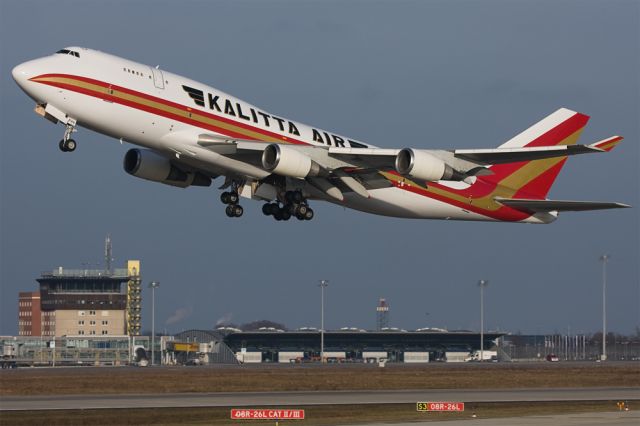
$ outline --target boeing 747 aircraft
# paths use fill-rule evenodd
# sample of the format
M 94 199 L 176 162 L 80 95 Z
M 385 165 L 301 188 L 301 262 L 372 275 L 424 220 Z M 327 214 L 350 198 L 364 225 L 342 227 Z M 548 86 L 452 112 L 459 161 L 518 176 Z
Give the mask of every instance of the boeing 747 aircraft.
M 221 198 L 229 217 L 243 216 L 240 197 L 265 201 L 262 212 L 280 221 L 289 219 L 310 220 L 314 215 L 308 200 L 324 200 L 368 213 L 405 218 L 442 219 L 544 223 L 554 222 L 559 212 L 630 207 L 621 203 L 548 200 L 547 194 L 569 155 L 611 151 L 623 138 L 614 136 L 589 145 L 575 145 L 589 117 L 567 109 L 560 109 L 496 148 L 482 149 L 452 149 L 378 148 L 353 139 L 275 115 L 205 84 L 153 67 L 87 48 L 67 47 L 49 56 L 22 63 L 12 70 L 13 79 L 36 102 L 35 113 L 55 123 L 61 122 L 66 128 L 58 147 L 65 152 L 73 152 L 78 145 L 71 135 L 81 126 L 141 147 L 131 149 L 124 155 L 124 170 L 133 176 L 182 188 L 193 186 L 210 186 L 213 179 L 224 176 Z

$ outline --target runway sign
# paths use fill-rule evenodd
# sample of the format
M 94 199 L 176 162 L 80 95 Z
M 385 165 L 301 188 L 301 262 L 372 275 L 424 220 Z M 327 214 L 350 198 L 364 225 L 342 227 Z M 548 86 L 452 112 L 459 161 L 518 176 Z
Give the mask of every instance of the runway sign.
M 242 420 L 252 419 L 261 420 L 300 420 L 305 418 L 305 410 L 295 409 L 231 409 L 231 419 Z
M 458 402 L 417 402 L 417 411 L 421 412 L 434 411 L 456 412 L 460 412 L 464 411 L 464 403 Z

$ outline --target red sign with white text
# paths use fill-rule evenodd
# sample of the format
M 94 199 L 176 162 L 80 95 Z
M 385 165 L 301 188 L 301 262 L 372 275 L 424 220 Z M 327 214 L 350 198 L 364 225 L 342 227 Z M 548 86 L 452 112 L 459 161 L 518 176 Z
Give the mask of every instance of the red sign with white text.
M 231 419 L 242 420 L 252 419 L 263 420 L 299 420 L 305 418 L 305 411 L 298 409 L 231 409 Z
M 459 412 L 464 411 L 464 403 L 460 402 L 417 402 L 417 411 L 440 411 Z

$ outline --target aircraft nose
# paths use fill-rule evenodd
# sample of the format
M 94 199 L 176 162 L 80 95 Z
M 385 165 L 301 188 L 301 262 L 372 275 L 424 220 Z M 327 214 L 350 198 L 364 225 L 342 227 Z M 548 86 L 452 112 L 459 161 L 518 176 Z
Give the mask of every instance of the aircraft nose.
M 28 67 L 23 63 L 16 66 L 12 69 L 12 76 L 16 83 L 22 87 L 29 77 Z

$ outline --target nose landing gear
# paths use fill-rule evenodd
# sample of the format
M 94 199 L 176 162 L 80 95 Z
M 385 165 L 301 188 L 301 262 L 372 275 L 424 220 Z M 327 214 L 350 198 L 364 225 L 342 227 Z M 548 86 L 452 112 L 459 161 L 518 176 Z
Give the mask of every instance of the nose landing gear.
M 59 143 L 59 149 L 64 152 L 72 152 L 76 150 L 77 144 L 75 140 L 70 137 L 72 133 L 76 132 L 75 126 L 75 122 L 71 122 L 66 125 L 65 132 L 63 138 Z

